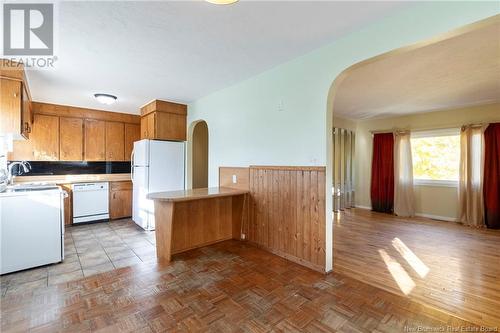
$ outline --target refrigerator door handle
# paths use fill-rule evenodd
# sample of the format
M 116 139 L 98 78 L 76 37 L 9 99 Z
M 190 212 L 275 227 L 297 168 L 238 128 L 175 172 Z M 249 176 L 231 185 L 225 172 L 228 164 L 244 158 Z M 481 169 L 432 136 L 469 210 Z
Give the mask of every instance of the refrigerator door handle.
M 131 180 L 133 184 L 134 178 L 134 151 L 132 148 L 131 157 Z

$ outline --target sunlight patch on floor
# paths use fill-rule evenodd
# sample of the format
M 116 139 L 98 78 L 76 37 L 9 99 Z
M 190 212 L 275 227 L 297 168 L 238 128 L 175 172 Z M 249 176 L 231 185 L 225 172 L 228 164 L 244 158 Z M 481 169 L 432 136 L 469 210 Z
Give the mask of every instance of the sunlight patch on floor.
M 383 249 L 379 249 L 378 251 L 385 263 L 387 268 L 400 289 L 405 295 L 409 295 L 410 293 L 416 286 L 414 282 L 402 266 Z
M 392 245 L 415 271 L 421 278 L 425 278 L 430 271 L 428 267 L 417 257 L 415 253 L 408 248 L 400 239 L 396 237 L 392 241 Z

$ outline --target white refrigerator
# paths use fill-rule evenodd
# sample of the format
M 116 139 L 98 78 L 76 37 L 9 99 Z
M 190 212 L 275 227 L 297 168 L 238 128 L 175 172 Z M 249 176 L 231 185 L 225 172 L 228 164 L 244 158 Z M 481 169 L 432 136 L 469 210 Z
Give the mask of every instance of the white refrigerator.
M 155 192 L 182 190 L 185 188 L 185 142 L 180 142 L 149 140 L 141 140 L 134 143 L 134 147 L 131 161 L 132 165 L 131 174 L 133 185 L 133 208 L 132 217 L 133 221 L 145 230 L 155 230 L 154 205 L 153 201 L 147 199 L 147 194 Z

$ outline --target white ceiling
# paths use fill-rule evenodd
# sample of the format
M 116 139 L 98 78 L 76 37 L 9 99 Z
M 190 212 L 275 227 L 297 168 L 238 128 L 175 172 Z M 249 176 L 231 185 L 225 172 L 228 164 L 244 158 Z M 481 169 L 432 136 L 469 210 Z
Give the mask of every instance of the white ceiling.
M 353 119 L 362 119 L 388 117 L 429 111 L 449 109 L 491 103 L 500 102 L 500 20 L 497 19 L 494 23 L 473 31 L 404 53 L 385 56 L 347 71 L 336 92 L 334 103 L 334 112 L 336 116 Z
M 201 1 L 163 2 L 58 2 L 58 45 L 56 69 L 29 71 L 28 76 L 33 100 L 138 114 L 140 106 L 153 99 L 163 99 L 187 103 L 297 57 L 384 17 L 408 5 L 401 2 L 280 2 L 244 1 L 228 6 L 217 6 Z M 93 99 L 92 95 L 97 92 L 108 93 L 118 96 L 118 103 L 107 108 Z

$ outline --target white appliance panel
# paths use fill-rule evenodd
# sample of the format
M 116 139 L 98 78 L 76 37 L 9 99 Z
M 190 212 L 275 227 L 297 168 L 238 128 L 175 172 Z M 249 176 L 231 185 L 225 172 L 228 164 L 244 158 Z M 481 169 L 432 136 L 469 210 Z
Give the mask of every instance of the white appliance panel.
M 154 213 L 153 208 L 150 202 L 146 197 L 149 192 L 148 188 L 149 186 L 149 167 L 139 166 L 141 167 L 134 167 L 133 182 L 133 208 L 132 217 L 133 221 L 144 229 L 148 229 L 148 224 L 150 219 L 150 215 Z
M 152 140 L 142 140 L 134 142 L 133 155 L 133 160 L 132 162 L 133 166 L 149 166 L 150 160 L 149 155 L 150 157 L 150 141 Z
M 0 274 L 2 274 L 62 261 L 63 257 L 63 215 L 62 194 L 60 190 L 52 190 L 50 191 L 36 191 L 30 192 L 25 195 L 5 196 L 0 197 L 1 243 L 1 265 Z
M 185 160 L 184 143 L 178 142 L 173 142 L 151 141 L 150 146 L 150 162 L 149 185 L 149 193 L 164 191 L 184 190 L 184 162 Z
M 149 230 L 154 230 L 155 225 L 154 218 L 154 202 L 147 199 L 147 194 L 154 192 L 178 190 L 184 189 L 185 179 L 184 169 L 185 157 L 185 144 L 182 142 L 178 142 L 147 140 L 142 140 L 134 143 L 134 165 L 132 177 L 133 179 L 133 221 L 144 229 Z M 146 151 L 148 155 L 144 161 Z M 141 163 L 148 166 L 140 166 Z
M 99 182 L 95 183 L 84 183 L 72 185 L 73 195 L 73 223 L 77 223 L 100 220 L 109 219 L 109 184 L 106 182 Z

